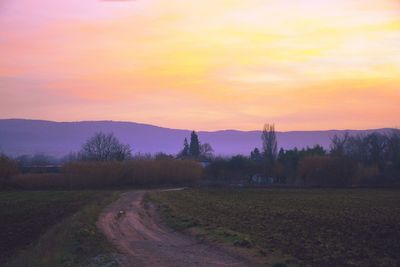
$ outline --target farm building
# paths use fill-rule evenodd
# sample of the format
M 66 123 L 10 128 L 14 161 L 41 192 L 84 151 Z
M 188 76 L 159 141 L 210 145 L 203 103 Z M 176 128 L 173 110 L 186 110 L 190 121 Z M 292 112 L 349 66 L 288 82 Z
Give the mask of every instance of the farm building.
M 269 184 L 273 184 L 275 179 L 272 177 L 268 177 L 257 174 L 255 175 L 253 175 L 250 179 L 250 183 L 252 184 L 265 185 Z

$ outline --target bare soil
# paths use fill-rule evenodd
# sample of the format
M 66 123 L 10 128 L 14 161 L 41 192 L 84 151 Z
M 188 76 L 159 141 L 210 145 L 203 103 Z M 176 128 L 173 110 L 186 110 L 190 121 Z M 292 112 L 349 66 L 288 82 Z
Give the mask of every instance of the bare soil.
M 265 255 L 268 266 L 282 264 L 299 266 L 387 266 L 400 267 L 400 191 L 396 189 L 361 188 L 357 189 L 324 189 L 320 188 L 306 189 L 296 189 L 284 188 L 276 189 L 212 188 L 204 189 L 189 189 L 177 192 L 155 192 L 150 194 L 150 198 L 168 207 L 169 218 L 183 218 L 190 222 L 195 222 L 196 227 L 205 226 L 209 229 L 228 229 L 246 236 L 255 248 Z
M 118 249 L 121 254 L 120 263 L 124 266 L 220 266 L 253 266 L 257 265 L 250 260 L 239 255 L 233 251 L 208 243 L 199 240 L 192 236 L 177 232 L 167 227 L 161 220 L 154 205 L 147 205 L 142 201 L 146 191 L 134 191 L 123 194 L 121 198 L 106 208 L 100 216 L 98 223 L 100 229 L 114 246 Z

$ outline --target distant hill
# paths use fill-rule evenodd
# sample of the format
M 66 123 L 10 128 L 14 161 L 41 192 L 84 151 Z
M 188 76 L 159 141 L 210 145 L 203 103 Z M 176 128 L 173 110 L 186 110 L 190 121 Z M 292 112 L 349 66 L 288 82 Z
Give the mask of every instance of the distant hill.
M 190 130 L 183 130 L 164 128 L 151 125 L 128 122 L 104 121 L 62 122 L 57 122 L 38 120 L 10 119 L 0 119 L 0 152 L 15 156 L 25 154 L 45 153 L 54 156 L 62 156 L 70 152 L 78 151 L 83 143 L 96 132 L 111 132 L 124 143 L 130 144 L 133 149 L 133 153 L 153 153 L 162 152 L 176 154 L 182 147 L 183 139 L 190 136 Z M 252 149 L 261 146 L 260 131 L 248 131 L 225 130 L 221 131 L 199 131 L 200 142 L 212 144 L 216 155 L 249 154 Z M 343 134 L 345 130 L 332 130 L 328 131 L 301 131 L 281 132 L 277 133 L 279 146 L 286 149 L 295 147 L 302 148 L 319 144 L 329 149 L 330 138 L 336 134 Z M 362 133 L 374 131 L 386 132 L 391 129 L 375 129 L 373 130 L 349 130 L 350 133 Z

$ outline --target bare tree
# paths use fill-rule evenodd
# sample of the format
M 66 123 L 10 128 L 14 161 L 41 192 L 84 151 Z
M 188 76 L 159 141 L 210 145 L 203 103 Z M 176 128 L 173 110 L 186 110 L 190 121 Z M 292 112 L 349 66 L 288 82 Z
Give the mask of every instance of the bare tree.
M 387 150 L 386 152 L 388 161 L 392 163 L 393 165 L 399 169 L 400 169 L 400 131 L 399 129 L 395 129 L 388 135 Z
M 342 136 L 336 135 L 335 134 L 331 140 L 330 151 L 331 154 L 335 156 L 344 156 L 345 154 L 345 150 L 347 146 L 347 144 L 349 140 L 349 133 L 347 132 Z
M 99 132 L 94 135 L 93 137 L 89 138 L 83 146 L 80 152 L 80 156 L 83 160 L 104 161 L 114 160 L 121 161 L 131 158 L 131 149 L 129 145 L 120 143 L 118 139 L 112 134 L 107 134 Z
M 382 134 L 378 132 L 371 132 L 373 133 L 366 134 L 350 135 L 346 133 L 342 136 L 334 136 L 331 141 L 331 155 L 339 157 L 346 157 L 363 163 L 367 165 L 372 165 L 376 164 L 382 168 L 385 161 L 387 157 L 387 152 L 389 148 L 390 138 L 386 135 Z
M 277 141 L 274 124 L 265 124 L 263 130 L 261 138 L 262 139 L 263 155 L 265 159 L 266 174 L 270 176 L 271 175 L 273 174 L 273 169 L 277 156 Z
M 200 153 L 201 157 L 206 158 L 204 159 L 209 159 L 213 157 L 214 150 L 213 149 L 211 145 L 207 143 L 205 143 L 200 145 Z

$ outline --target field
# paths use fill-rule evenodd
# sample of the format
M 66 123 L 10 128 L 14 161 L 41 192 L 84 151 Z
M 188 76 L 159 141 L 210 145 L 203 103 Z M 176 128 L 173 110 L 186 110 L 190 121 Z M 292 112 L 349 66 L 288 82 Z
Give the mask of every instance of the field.
M 20 191 L 0 192 L 0 265 L 13 266 L 33 266 L 52 266 L 83 261 L 88 257 L 105 251 L 107 246 L 95 226 L 95 222 L 99 213 L 108 203 L 116 198 L 118 194 L 114 192 L 98 191 L 38 191 L 34 192 Z
M 200 229 L 209 236 L 230 239 L 236 245 L 250 248 L 266 258 L 279 254 L 283 262 L 279 266 L 292 265 L 290 264 L 313 266 L 400 266 L 400 191 L 379 189 L 328 190 L 316 189 L 302 190 L 272 189 L 192 189 L 183 191 L 165 192 L 152 192 L 149 198 L 162 204 L 165 218 L 170 225 L 182 229 Z

